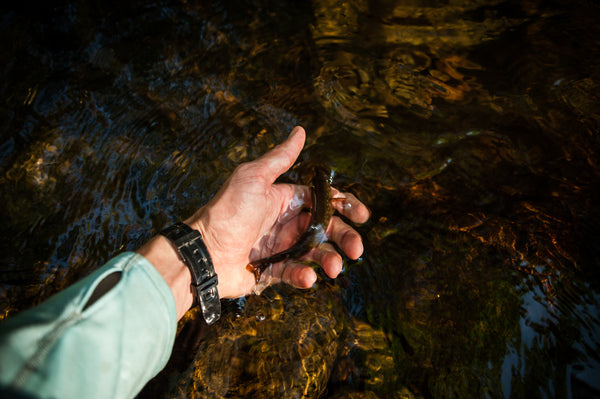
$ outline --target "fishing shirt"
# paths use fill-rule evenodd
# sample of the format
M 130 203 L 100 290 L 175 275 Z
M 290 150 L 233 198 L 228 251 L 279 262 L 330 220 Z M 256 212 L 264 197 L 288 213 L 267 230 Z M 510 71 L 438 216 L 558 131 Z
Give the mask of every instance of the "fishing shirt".
M 171 290 L 162 277 L 149 261 L 137 253 L 127 252 L 116 257 L 90 275 L 35 307 L 17 314 L 0 323 L 0 397 L 35 398 L 132 398 L 166 365 L 173 347 L 177 324 L 175 303 Z

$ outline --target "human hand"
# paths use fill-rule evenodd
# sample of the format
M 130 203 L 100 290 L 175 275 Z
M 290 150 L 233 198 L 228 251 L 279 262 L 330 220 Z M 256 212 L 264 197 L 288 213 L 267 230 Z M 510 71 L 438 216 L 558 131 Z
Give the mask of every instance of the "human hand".
M 309 222 L 309 215 L 300 211 L 305 206 L 311 206 L 310 187 L 290 184 L 274 184 L 275 180 L 294 164 L 304 145 L 305 133 L 303 128 L 296 126 L 287 140 L 256 160 L 239 165 L 214 198 L 184 222 L 200 232 L 211 256 L 219 280 L 218 289 L 220 298 L 234 298 L 250 294 L 256 285 L 254 275 L 246 269 L 248 263 L 288 248 L 293 244 Z M 335 215 L 329 223 L 326 234 L 329 240 L 335 242 L 349 258 L 356 259 L 361 256 L 364 247 L 359 233 Z M 317 276 L 312 268 L 299 262 L 288 261 L 273 265 L 271 272 L 275 282 L 281 280 L 298 288 L 310 288 L 316 282 Z M 335 278 L 342 270 L 342 258 L 330 243 L 323 243 L 309 252 L 303 259 L 315 261 L 321 265 L 328 276 Z M 334 189 L 334 197 L 343 199 L 333 203 L 334 209 L 355 223 L 365 223 L 369 217 L 369 210 L 351 194 L 341 193 Z

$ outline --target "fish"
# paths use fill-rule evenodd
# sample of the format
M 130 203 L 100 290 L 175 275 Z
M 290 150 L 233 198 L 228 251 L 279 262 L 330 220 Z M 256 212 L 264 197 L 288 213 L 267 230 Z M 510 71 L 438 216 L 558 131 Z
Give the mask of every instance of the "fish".
M 332 204 L 331 174 L 329 169 L 318 165 L 314 170 L 311 193 L 312 197 L 312 205 L 310 222 L 307 228 L 300 236 L 293 246 L 281 252 L 272 255 L 249 263 L 245 268 L 254 274 L 257 285 L 263 272 L 269 265 L 291 259 L 298 259 L 326 240 L 326 231 L 334 211 Z

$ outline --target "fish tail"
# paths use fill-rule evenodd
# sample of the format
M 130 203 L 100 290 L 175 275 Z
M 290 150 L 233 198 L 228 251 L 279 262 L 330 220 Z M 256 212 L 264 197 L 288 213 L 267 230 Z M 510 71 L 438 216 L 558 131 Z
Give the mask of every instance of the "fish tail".
M 250 262 L 246 267 L 246 269 L 254 274 L 255 280 L 258 285 L 262 273 L 269 263 L 263 262 Z

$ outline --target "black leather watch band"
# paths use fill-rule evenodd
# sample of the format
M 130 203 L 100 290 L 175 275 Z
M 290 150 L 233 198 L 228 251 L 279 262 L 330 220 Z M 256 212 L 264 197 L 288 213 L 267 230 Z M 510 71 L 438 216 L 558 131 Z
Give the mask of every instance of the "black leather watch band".
M 168 238 L 175 246 L 181 259 L 188 267 L 190 271 L 192 279 L 192 286 L 196 296 L 196 300 L 201 308 L 204 319 L 207 324 L 212 324 L 219 319 L 221 311 L 221 306 L 217 288 L 218 281 L 210 256 L 200 233 L 183 223 L 177 223 L 159 232 L 160 234 Z

